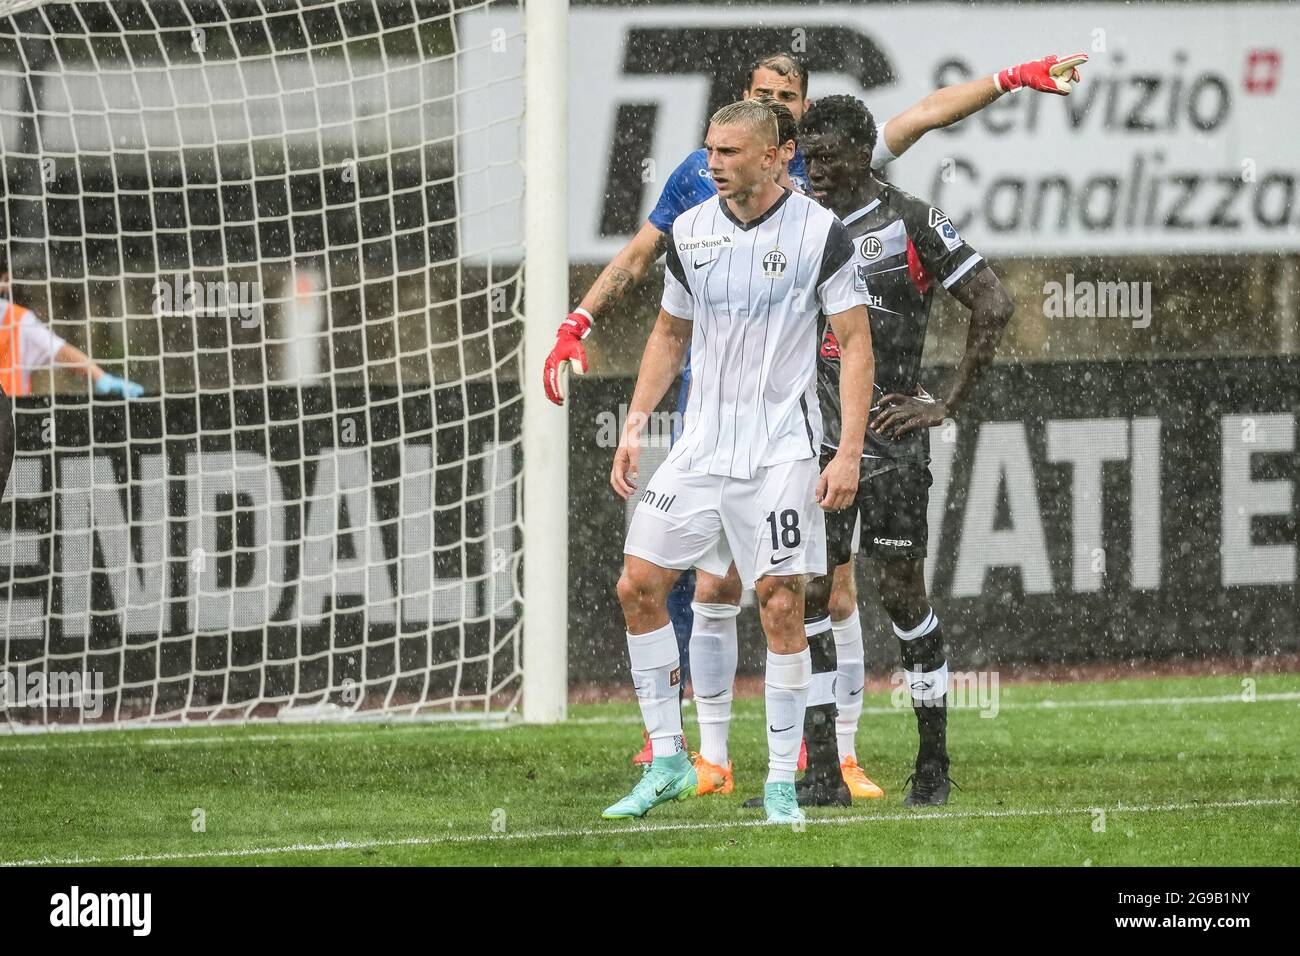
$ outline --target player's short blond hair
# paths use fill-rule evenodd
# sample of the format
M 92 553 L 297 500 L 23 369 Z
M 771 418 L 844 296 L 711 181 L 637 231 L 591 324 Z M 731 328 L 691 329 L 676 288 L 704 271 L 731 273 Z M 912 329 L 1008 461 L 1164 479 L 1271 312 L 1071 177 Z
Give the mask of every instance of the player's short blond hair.
M 788 107 L 766 94 L 748 98 L 766 106 L 776 116 L 778 127 L 778 141 L 781 146 L 790 141 L 795 141 L 797 146 L 798 125 Z
M 746 128 L 757 136 L 765 146 L 779 146 L 779 136 L 777 119 L 772 110 L 756 99 L 738 101 L 724 106 L 715 112 L 711 118 L 710 123 L 717 126 L 738 125 Z

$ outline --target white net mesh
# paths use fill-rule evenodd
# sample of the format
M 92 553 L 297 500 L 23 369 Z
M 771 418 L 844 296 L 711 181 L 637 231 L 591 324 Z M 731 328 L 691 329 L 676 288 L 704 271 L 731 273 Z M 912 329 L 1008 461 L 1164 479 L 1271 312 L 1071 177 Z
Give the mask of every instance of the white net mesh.
M 519 102 L 518 47 L 518 3 L 387 0 L 248 0 L 241 2 L 0 3 L 0 22 L 0 148 L 3 152 L 3 231 L 13 278 L 11 298 L 108 372 L 142 384 L 145 395 L 130 401 L 92 394 L 85 368 L 30 368 L 32 394 L 14 402 L 18 452 L 0 515 L 0 707 L 9 727 L 298 716 L 486 713 L 513 707 L 519 688 L 520 295 L 518 264 L 494 264 L 489 251 L 463 249 L 459 188 L 485 122 L 517 130 L 520 116 L 482 108 L 505 89 Z M 519 150 L 506 147 L 490 162 L 519 169 Z

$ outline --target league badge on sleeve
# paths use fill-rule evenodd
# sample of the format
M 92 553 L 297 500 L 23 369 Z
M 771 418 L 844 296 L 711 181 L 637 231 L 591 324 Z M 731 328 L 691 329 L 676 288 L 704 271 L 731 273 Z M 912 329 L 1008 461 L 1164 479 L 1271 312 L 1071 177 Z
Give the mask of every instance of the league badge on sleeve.
M 854 290 L 858 292 L 867 292 L 869 288 L 868 282 L 869 268 L 866 264 L 859 263 L 854 266 Z
M 929 211 L 929 223 L 939 236 L 948 250 L 953 251 L 960 247 L 962 243 L 962 239 L 948 217 L 939 210 L 931 207 Z

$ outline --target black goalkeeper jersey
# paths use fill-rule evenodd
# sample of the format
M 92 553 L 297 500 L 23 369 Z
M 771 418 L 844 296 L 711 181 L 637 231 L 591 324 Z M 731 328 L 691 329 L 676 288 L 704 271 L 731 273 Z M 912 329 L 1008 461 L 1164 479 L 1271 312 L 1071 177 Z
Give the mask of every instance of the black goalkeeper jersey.
M 868 293 L 875 366 L 872 417 L 877 413 L 880 400 L 886 393 L 915 394 L 934 286 L 938 284 L 951 291 L 966 283 L 988 265 L 980 254 L 964 241 L 943 211 L 887 183 L 878 197 L 842 219 L 854 246 L 855 287 Z M 824 323 L 818 366 L 818 392 L 824 424 L 824 446 L 838 448 L 842 419 L 840 397 L 840 348 L 829 323 Z M 892 468 L 899 460 L 928 460 L 928 430 L 921 429 L 894 441 L 880 438 L 868 430 L 864 444 L 864 463 L 865 475 Z

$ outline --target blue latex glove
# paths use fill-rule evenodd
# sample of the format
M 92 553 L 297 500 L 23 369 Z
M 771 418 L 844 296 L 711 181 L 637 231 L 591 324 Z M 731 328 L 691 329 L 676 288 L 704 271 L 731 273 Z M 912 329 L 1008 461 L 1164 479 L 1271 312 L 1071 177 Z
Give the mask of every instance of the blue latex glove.
M 144 393 L 143 386 L 124 378 L 105 372 L 95 383 L 94 390 L 97 395 L 109 396 L 132 399 L 141 397 Z

